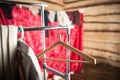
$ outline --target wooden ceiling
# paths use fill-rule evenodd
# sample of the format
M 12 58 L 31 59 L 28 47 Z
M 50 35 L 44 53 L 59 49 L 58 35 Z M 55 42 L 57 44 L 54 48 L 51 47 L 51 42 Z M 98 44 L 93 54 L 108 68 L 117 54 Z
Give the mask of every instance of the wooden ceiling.
M 14 1 L 23 2 L 36 3 L 43 3 L 48 4 L 48 8 L 47 6 L 46 9 L 53 10 L 65 10 L 65 8 L 69 8 L 69 6 L 67 6 L 68 4 L 75 3 L 83 0 L 5 0 L 8 1 Z
M 22 2 L 37 3 L 42 3 L 49 4 L 47 5 L 49 6 L 44 9 L 51 10 L 76 10 L 81 8 L 88 7 L 93 5 L 93 6 L 101 4 L 105 3 L 104 4 L 108 3 L 119 2 L 120 2 L 120 0 L 4 0 L 7 1 L 17 1 Z

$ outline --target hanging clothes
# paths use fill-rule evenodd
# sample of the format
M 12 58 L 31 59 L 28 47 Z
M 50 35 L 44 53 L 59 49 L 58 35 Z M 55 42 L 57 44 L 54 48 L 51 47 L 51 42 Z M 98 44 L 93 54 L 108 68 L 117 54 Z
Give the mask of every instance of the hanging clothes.
M 69 17 L 69 18 L 72 22 L 73 24 L 80 25 L 81 24 L 80 21 L 79 15 L 79 11 L 72 11 L 70 12 L 66 12 Z
M 49 19 L 48 18 L 49 13 L 46 9 L 44 12 L 44 25 L 47 26 L 48 26 Z M 45 36 L 48 37 L 49 35 L 48 30 L 45 30 Z M 41 15 L 41 10 L 39 10 L 39 14 Z
M 2 7 L 1 9 L 0 7 L 0 24 L 4 25 L 13 24 L 12 19 L 8 19 L 3 11 Z
M 48 18 L 49 13 L 46 9 L 44 12 L 44 14 L 45 26 L 48 26 L 49 19 Z M 48 37 L 49 35 L 49 33 L 47 29 L 45 32 L 45 36 Z
M 71 25 L 72 23 L 69 19 L 69 18 L 65 11 L 58 11 L 57 13 L 57 17 L 58 19 L 59 25 L 65 26 L 66 25 Z
M 18 31 L 17 27 L 9 26 L 11 27 L 1 25 L 0 28 L 0 47 L 1 45 L 0 49 L 1 47 L 0 52 L 1 52 L 0 55 L 0 60 L 1 58 L 0 63 L 0 80 L 16 80 L 18 79 L 17 70 L 16 62 L 18 61 L 16 61 L 17 57 L 16 59 L 17 44 L 17 29 Z
M 49 13 L 48 18 L 51 23 L 54 22 L 55 18 L 55 11 L 51 11 L 50 9 Z
M 15 4 L 10 4 L 4 3 L 0 3 L 0 9 L 1 7 L 3 11 L 8 19 L 12 19 L 12 10 Z
M 57 16 L 57 11 L 51 11 L 50 9 L 48 17 L 50 23 L 57 22 L 58 21 Z
M 38 15 L 39 13 L 39 9 L 37 8 L 31 7 L 30 11 L 31 11 L 34 16 Z
M 42 80 L 42 76 L 40 67 L 36 56 L 35 55 L 35 54 L 31 48 L 23 42 L 19 41 L 18 42 L 18 64 L 19 66 L 18 70 L 19 68 L 20 79 L 27 80 Z

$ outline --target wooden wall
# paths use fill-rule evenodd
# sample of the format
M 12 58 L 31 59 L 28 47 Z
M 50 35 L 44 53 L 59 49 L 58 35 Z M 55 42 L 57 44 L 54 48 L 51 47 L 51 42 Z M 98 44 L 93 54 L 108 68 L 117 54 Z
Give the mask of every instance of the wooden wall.
M 64 7 L 63 0 L 10 0 L 13 1 L 23 2 L 36 3 L 43 3 L 48 5 L 48 6 L 44 8 L 47 10 L 63 10 L 63 5 Z M 41 7 L 36 7 L 39 8 Z M 35 6 L 34 5 L 34 7 L 35 7 Z
M 120 0 L 65 0 L 64 4 L 65 3 L 66 5 L 64 6 L 65 10 L 69 10 L 84 9 L 84 51 L 91 55 L 96 57 L 98 63 L 103 63 L 110 64 L 114 66 L 120 67 Z

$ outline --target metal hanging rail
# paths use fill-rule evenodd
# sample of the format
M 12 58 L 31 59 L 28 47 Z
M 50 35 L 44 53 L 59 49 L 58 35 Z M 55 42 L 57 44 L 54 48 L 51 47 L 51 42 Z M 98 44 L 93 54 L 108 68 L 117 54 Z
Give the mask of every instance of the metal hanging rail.
M 31 28 L 24 27 L 24 31 L 28 31 L 39 30 L 46 30 L 61 29 L 66 29 L 67 31 L 67 42 L 69 45 L 70 41 L 70 28 L 72 27 L 66 26 L 55 26 L 51 27 L 47 26 L 44 26 L 44 18 L 43 20 L 44 16 L 44 7 L 48 6 L 46 5 L 48 4 L 36 3 L 23 2 L 17 1 L 12 1 L 7 0 L 3 1 L 0 1 L 0 3 L 16 4 L 22 4 L 26 5 L 37 6 L 41 8 L 42 20 L 41 18 L 42 24 L 41 23 L 42 27 L 29 27 Z M 70 62 L 66 62 L 67 63 L 66 66 L 66 73 L 64 74 L 56 70 L 51 68 L 48 66 L 47 65 L 45 60 L 43 65 L 44 69 L 46 69 L 54 73 L 59 76 L 60 76 L 66 80 L 70 80 Z M 71 51 L 67 50 L 67 54 L 66 59 L 69 61 L 70 59 L 70 52 Z M 48 80 L 46 78 L 46 71 L 44 71 L 44 80 Z M 42 46 L 44 51 L 45 47 L 45 42 L 44 41 Z M 45 34 L 46 33 L 42 32 L 43 37 L 44 35 L 43 39 L 45 39 Z M 46 58 L 45 56 L 44 58 Z
M 67 42 L 69 45 L 70 41 L 70 29 L 72 26 L 71 27 L 67 25 L 68 26 L 54 26 L 48 27 L 50 26 L 39 27 L 35 27 L 25 28 L 24 26 L 24 31 L 28 31 L 39 30 L 52 30 L 65 29 L 67 30 Z M 50 71 L 59 76 L 65 79 L 66 80 L 70 80 L 70 62 L 66 62 L 67 63 L 66 66 L 66 73 L 64 74 L 46 65 L 48 64 L 44 64 L 46 63 L 46 61 L 43 65 L 43 66 L 46 70 Z M 66 54 L 67 52 L 66 56 L 67 54 L 66 59 L 69 61 L 70 61 L 70 51 L 68 48 Z M 46 80 L 45 77 L 44 75 L 44 80 Z M 45 73 L 45 75 L 46 75 L 46 74 Z
M 33 27 L 27 28 L 29 27 L 24 27 L 24 31 L 28 31 L 39 30 L 52 30 L 63 29 L 67 29 L 69 27 L 67 26 L 45 26 L 43 27 Z
M 24 31 L 28 31 L 39 30 L 52 30 L 65 29 L 67 30 L 67 42 L 69 45 L 70 41 L 70 29 L 72 26 L 71 27 L 67 25 L 68 26 L 52 26 L 48 27 L 50 26 L 39 27 L 35 27 L 25 28 L 24 26 Z M 65 79 L 66 80 L 70 80 L 70 62 L 66 62 L 67 63 L 66 66 L 66 73 L 64 74 L 48 66 L 47 67 L 46 61 L 43 65 L 43 68 L 54 73 L 55 74 Z M 67 53 L 66 56 L 67 54 L 66 59 L 69 61 L 70 61 L 70 51 L 71 50 L 67 49 Z M 47 76 L 44 76 L 44 80 L 48 80 L 45 78 Z M 44 75 L 46 75 L 45 73 Z M 45 58 L 46 58 L 46 57 L 45 56 Z

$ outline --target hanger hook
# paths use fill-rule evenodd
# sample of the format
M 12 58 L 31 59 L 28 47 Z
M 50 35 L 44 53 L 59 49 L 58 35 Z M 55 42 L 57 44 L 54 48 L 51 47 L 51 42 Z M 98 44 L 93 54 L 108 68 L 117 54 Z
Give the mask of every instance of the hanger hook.
M 19 40 L 22 41 L 24 37 L 24 28 L 21 26 L 20 26 L 18 31 L 21 32 L 21 38 L 20 36 Z

